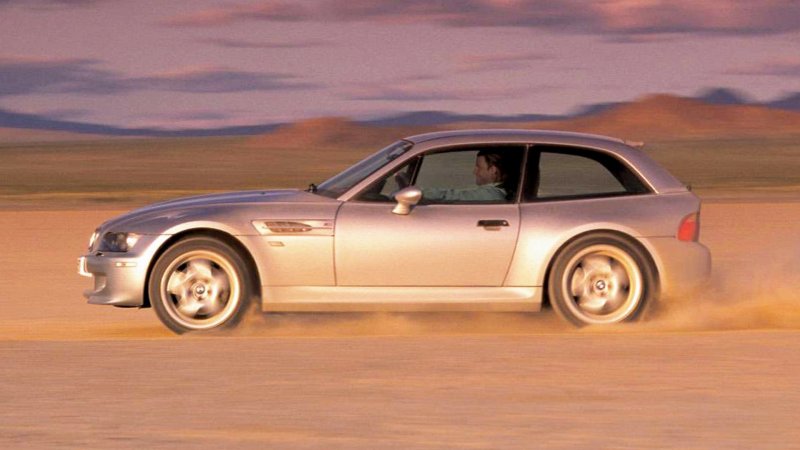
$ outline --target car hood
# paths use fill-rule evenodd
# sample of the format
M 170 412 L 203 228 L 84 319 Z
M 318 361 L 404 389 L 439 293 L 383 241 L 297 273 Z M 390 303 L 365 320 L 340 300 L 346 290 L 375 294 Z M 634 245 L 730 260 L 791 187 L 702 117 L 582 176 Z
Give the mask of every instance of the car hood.
M 252 203 L 281 202 L 317 202 L 328 199 L 308 192 L 295 189 L 286 189 L 284 190 L 267 190 L 230 192 L 204 195 L 180 198 L 157 203 L 150 205 L 132 211 L 128 214 L 144 213 L 168 209 L 225 204 Z
M 100 228 L 103 231 L 122 231 L 152 233 L 160 233 L 175 223 L 196 220 L 219 220 L 225 222 L 233 222 L 240 211 L 264 211 L 266 206 L 272 204 L 298 204 L 302 205 L 323 204 L 337 205 L 339 201 L 300 190 L 270 190 L 268 191 L 243 191 L 187 197 L 153 204 L 134 210 L 105 222 Z M 241 218 L 245 220 L 250 216 L 245 213 Z

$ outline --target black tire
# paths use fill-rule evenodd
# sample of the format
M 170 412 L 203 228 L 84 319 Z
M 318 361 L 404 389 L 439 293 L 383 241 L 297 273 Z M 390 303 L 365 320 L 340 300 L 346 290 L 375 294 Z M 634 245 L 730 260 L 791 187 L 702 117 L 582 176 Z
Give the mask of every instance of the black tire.
M 576 326 L 603 325 L 633 321 L 641 318 L 648 306 L 655 301 L 658 291 L 655 271 L 649 258 L 639 246 L 620 236 L 612 233 L 595 233 L 582 236 L 569 243 L 557 253 L 548 278 L 548 296 L 553 309 L 563 318 Z
M 247 312 L 252 294 L 248 276 L 248 267 L 241 255 L 227 244 L 211 237 L 191 237 L 176 242 L 161 255 L 153 267 L 149 280 L 148 291 L 151 304 L 162 323 L 178 334 L 231 328 L 238 324 Z

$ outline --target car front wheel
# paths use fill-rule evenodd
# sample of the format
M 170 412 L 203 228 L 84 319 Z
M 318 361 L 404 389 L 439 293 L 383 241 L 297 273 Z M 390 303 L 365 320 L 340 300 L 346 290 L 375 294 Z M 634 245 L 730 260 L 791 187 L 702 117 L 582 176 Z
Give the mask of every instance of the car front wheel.
M 656 294 L 655 275 L 648 258 L 641 249 L 616 234 L 603 233 L 579 237 L 560 251 L 553 265 L 548 283 L 548 291 L 550 303 L 559 315 L 577 326 L 610 324 L 635 320 L 641 316 L 645 308 Z
M 151 303 L 161 321 L 169 328 L 177 333 L 193 332 L 232 327 L 238 323 L 246 313 L 251 294 L 246 278 L 247 266 L 241 256 L 228 245 L 216 239 L 205 237 L 191 237 L 177 242 L 159 257 L 153 268 L 148 287 Z

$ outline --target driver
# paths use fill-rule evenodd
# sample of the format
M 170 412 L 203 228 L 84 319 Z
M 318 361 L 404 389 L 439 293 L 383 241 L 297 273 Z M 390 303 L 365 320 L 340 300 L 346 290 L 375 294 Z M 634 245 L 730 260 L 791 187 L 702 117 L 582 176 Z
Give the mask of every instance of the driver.
M 502 152 L 489 150 L 480 150 L 477 155 L 473 173 L 475 177 L 476 187 L 458 189 L 450 188 L 426 188 L 422 190 L 424 199 L 445 202 L 474 201 L 493 201 L 506 200 L 509 192 L 506 184 L 508 176 Z M 400 171 L 395 177 L 396 181 L 401 189 L 410 185 L 409 175 Z

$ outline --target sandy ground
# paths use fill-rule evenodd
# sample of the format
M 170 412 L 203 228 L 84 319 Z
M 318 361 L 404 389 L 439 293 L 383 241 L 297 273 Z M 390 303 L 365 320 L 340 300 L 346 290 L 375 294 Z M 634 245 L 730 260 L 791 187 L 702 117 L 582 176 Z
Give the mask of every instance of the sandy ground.
M 94 227 L 116 211 L 0 211 L 0 298 L 3 312 L 0 327 L 0 448 L 367 448 L 542 448 L 565 449 L 608 448 L 742 448 L 800 449 L 800 300 L 795 292 L 800 283 L 800 202 L 757 203 L 752 201 L 705 204 L 701 240 L 712 249 L 715 265 L 712 286 L 690 298 L 672 300 L 649 322 L 612 329 L 576 331 L 562 324 L 550 311 L 538 315 L 498 314 L 254 315 L 236 332 L 205 337 L 177 337 L 164 330 L 151 310 L 127 310 L 86 305 L 80 294 L 91 282 L 76 275 L 76 261 Z

